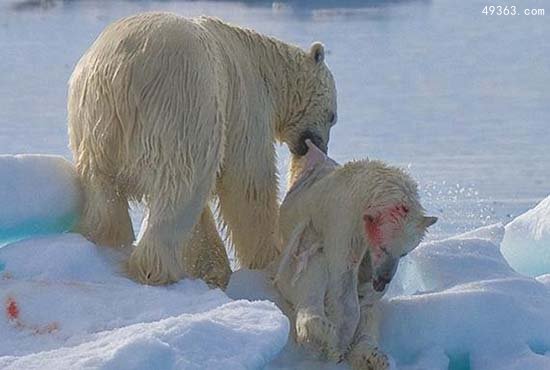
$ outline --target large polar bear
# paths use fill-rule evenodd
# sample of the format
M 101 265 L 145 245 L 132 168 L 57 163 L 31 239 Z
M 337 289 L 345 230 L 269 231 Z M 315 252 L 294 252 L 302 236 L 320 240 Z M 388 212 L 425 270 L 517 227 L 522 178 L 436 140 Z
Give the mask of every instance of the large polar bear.
M 326 152 L 330 129 L 336 120 L 336 92 L 333 77 L 324 62 L 324 46 L 315 42 L 308 52 L 272 38 L 207 17 L 189 19 L 166 13 L 145 13 L 122 19 L 107 27 L 77 64 L 69 83 L 68 114 L 70 144 L 87 199 L 78 231 L 96 243 L 114 246 L 132 244 L 134 236 L 128 212 L 128 199 L 144 201 L 148 209 L 139 240 L 128 262 L 128 271 L 137 280 L 150 284 L 161 284 L 179 280 L 187 271 L 184 255 L 189 248 L 211 248 L 209 240 L 220 241 L 209 206 L 212 196 L 217 194 L 221 214 L 241 265 L 250 268 L 264 268 L 278 253 L 279 244 L 278 219 L 278 181 L 275 146 L 276 141 L 286 143 L 294 155 L 303 155 L 308 151 L 304 141 L 308 138 Z

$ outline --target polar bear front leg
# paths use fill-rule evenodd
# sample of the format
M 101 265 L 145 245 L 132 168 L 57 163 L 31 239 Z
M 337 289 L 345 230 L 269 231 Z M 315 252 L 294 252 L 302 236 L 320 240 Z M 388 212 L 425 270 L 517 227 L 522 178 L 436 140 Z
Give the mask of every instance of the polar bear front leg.
M 277 200 L 278 188 L 278 179 L 273 144 L 269 143 L 269 150 L 257 149 L 250 153 L 230 153 L 226 148 L 226 156 L 231 158 L 224 163 L 222 172 L 217 185 L 217 193 L 219 197 L 221 215 L 228 228 L 231 240 L 234 245 L 237 258 L 241 267 L 255 269 L 263 269 L 277 257 L 280 241 L 278 226 L 279 205 Z
M 281 281 L 277 281 L 277 287 L 289 297 L 293 301 L 295 308 L 295 333 L 297 343 L 304 345 L 319 352 L 323 357 L 335 361 L 340 361 L 343 357 L 343 353 L 339 348 L 338 328 L 326 317 L 325 310 L 325 298 L 327 287 L 326 283 L 328 279 L 326 262 L 323 256 L 319 253 L 312 256 L 305 271 L 304 271 L 296 282 L 292 282 L 292 278 L 286 274 L 281 277 Z
M 361 316 L 355 339 L 347 358 L 353 370 L 389 370 L 393 368 L 392 359 L 379 349 L 376 339 L 372 332 L 369 332 L 368 320 L 373 320 L 370 316 L 370 307 L 366 305 L 361 307 Z
M 385 354 L 375 345 L 366 341 L 363 341 L 355 345 L 350 352 L 348 359 L 353 370 L 391 370 L 391 359 Z
M 208 205 L 203 212 L 198 223 L 195 225 L 192 238 L 187 248 L 185 248 L 183 257 L 185 270 L 193 277 L 202 279 L 209 284 L 225 289 L 228 283 L 232 271 L 224 244 L 218 232 L 215 220 Z
M 331 321 L 327 319 L 323 312 L 321 312 L 315 307 L 297 307 L 296 316 L 296 339 L 297 343 L 310 347 L 320 352 L 322 356 L 330 360 L 338 362 L 343 359 L 343 354 L 338 348 L 339 341 L 336 327 Z
M 360 320 L 360 307 L 357 295 L 357 274 L 354 270 L 350 270 L 342 272 L 338 271 L 331 271 L 329 266 L 329 278 L 327 284 L 327 289 L 325 298 L 325 302 L 327 315 L 330 317 L 336 328 L 339 341 L 338 346 L 344 351 L 348 350 L 352 342 Z

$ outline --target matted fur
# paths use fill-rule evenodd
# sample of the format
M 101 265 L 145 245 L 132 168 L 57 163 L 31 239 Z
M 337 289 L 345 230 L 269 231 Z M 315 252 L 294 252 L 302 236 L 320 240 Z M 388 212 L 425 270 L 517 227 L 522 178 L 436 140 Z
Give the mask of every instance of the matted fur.
M 69 81 L 68 112 L 70 144 L 86 196 L 84 212 L 77 230 L 96 243 L 114 246 L 131 244 L 134 237 L 128 213 L 128 200 L 144 201 L 148 209 L 139 241 L 128 262 L 128 270 L 131 276 L 144 283 L 161 284 L 178 280 L 187 272 L 182 257 L 182 247 L 209 248 L 208 241 L 217 240 L 216 234 L 203 239 L 204 243 L 190 242 L 192 231 L 198 222 L 202 229 L 215 233 L 212 217 L 199 218 L 215 194 L 219 197 L 220 212 L 242 267 L 262 268 L 276 257 L 279 245 L 277 192 L 278 188 L 275 149 L 276 140 L 287 143 L 291 148 L 297 147 L 304 132 L 313 132 L 326 145 L 336 106 L 334 81 L 322 58 L 323 50 L 321 44 L 314 44 L 309 52 L 269 37 L 207 17 L 189 19 L 166 13 L 146 13 L 122 19 L 108 26 L 79 61 Z
M 306 157 L 295 161 L 292 167 L 290 190 L 281 207 L 280 228 L 285 248 L 274 275 L 275 285 L 288 304 L 287 314 L 293 319 L 295 336 L 298 342 L 309 345 L 330 359 L 337 361 L 347 359 L 354 369 L 387 370 L 391 360 L 377 348 L 375 335 L 367 331 L 368 307 L 383 295 L 387 283 L 393 276 L 399 258 L 417 246 L 428 228 L 436 218 L 425 217 L 414 180 L 401 170 L 378 161 L 360 160 L 340 166 L 309 144 L 310 151 Z M 371 218 L 381 229 L 382 235 L 370 235 L 364 223 Z M 380 278 L 389 279 L 382 285 L 378 282 Z M 379 247 L 384 248 L 383 255 L 379 255 Z

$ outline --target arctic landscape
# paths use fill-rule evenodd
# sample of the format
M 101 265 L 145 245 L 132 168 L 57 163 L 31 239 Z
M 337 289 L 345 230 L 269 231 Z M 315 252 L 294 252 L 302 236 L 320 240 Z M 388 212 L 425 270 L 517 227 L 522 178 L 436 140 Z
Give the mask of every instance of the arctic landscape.
M 474 0 L 464 2 L 459 9 L 453 1 L 401 1 L 285 2 L 195 2 L 5 1 L 0 4 L 0 227 L 0 369 L 349 369 L 348 365 L 324 362 L 289 340 L 290 323 L 274 303 L 278 299 L 262 271 L 236 270 L 226 290 L 212 289 L 202 281 L 187 279 L 164 288 L 139 285 L 122 274 L 122 263 L 128 252 L 94 245 L 79 235 L 68 232 L 78 217 L 80 197 L 67 140 L 66 82 L 79 57 L 107 24 L 123 16 L 143 11 L 165 10 L 188 16 L 213 15 L 305 47 L 317 39 L 326 44 L 326 58 L 338 86 L 338 123 L 333 129 L 328 153 L 341 163 L 356 158 L 377 158 L 406 169 L 419 182 L 422 202 L 439 220 L 423 243 L 402 260 L 385 297 L 373 307 L 372 331 L 399 370 L 550 370 L 550 105 L 550 40 L 550 23 L 543 17 L 490 18 L 481 13 L 484 3 Z M 278 148 L 283 197 L 288 160 L 287 147 Z M 143 210 L 135 205 L 132 215 L 135 229 L 139 230 Z M 524 7 L 540 7 L 540 2 L 533 1 Z
M 244 369 L 255 368 L 284 369 L 347 368 L 321 362 L 288 340 L 289 322 L 274 303 L 278 298 L 266 276 L 260 271 L 240 270 L 234 273 L 225 293 L 218 289 L 211 289 L 202 281 L 185 280 L 167 287 L 142 286 L 123 276 L 121 265 L 126 252 L 97 246 L 77 234 L 47 235 L 9 243 L 8 238 L 18 238 L 14 225 L 26 225 L 30 220 L 49 219 L 48 231 L 68 228 L 78 209 L 78 191 L 70 163 L 61 157 L 45 156 L 0 156 L 0 175 L 9 180 L 0 187 L 4 209 L 1 220 L 5 246 L 0 249 L 0 288 L 4 305 L 0 341 L 0 367 L 8 369 L 98 368 L 103 369 Z M 397 274 L 383 300 L 373 307 L 372 331 L 397 364 L 397 369 L 495 369 L 516 370 L 550 369 L 550 274 L 544 274 L 550 269 L 550 201 L 550 197 L 504 226 L 499 223 L 447 238 L 423 243 L 401 261 Z M 44 229 L 26 228 L 27 232 L 46 233 Z M 29 199 L 33 200 L 33 206 L 21 206 Z

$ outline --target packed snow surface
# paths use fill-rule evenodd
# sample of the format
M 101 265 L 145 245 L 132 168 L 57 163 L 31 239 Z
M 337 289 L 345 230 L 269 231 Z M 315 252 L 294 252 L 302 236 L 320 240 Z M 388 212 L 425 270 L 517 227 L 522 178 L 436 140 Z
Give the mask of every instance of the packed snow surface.
M 506 225 L 506 233 L 502 245 L 502 252 L 511 265 L 518 271 L 527 275 L 534 276 L 550 273 L 550 195 L 535 207 L 521 215 Z
M 497 224 L 443 240 L 423 243 L 402 260 L 397 274 L 383 300 L 374 305 L 371 331 L 377 333 L 382 348 L 396 360 L 398 370 L 496 370 L 550 370 L 550 274 L 535 279 L 521 275 L 510 267 L 500 252 L 499 245 L 505 232 L 504 226 Z M 274 293 L 265 282 L 265 277 L 250 271 L 239 271 L 233 275 L 227 293 L 234 298 L 252 297 L 264 299 Z M 307 368 L 330 368 L 301 352 L 290 343 L 277 359 L 269 365 L 268 369 Z M 332 365 L 331 369 L 346 368 L 346 365 Z M 255 284 L 247 284 L 247 280 L 253 280 Z
M 128 251 L 97 247 L 75 233 L 40 237 L 9 244 L 0 249 L 0 297 L 3 307 L 0 323 L 0 369 L 57 369 L 61 368 L 138 369 L 161 368 L 170 369 L 243 369 L 256 368 L 279 369 L 348 369 L 346 364 L 324 363 L 288 339 L 289 321 L 274 304 L 279 298 L 261 271 L 237 271 L 232 278 L 226 293 L 209 288 L 201 281 L 184 280 L 169 287 L 142 286 L 127 279 L 121 271 Z M 396 360 L 398 370 L 526 370 L 550 369 L 550 274 L 531 277 L 521 274 L 511 267 L 501 253 L 501 247 L 513 266 L 533 276 L 548 272 L 550 202 L 549 198 L 505 226 L 497 224 L 445 239 L 425 242 L 403 259 L 386 296 L 372 308 L 371 330 L 379 336 L 380 346 Z M 21 159 L 2 157 L 4 170 L 12 161 L 11 188 L 2 183 L 4 191 L 20 191 L 19 195 L 3 197 L 3 206 L 15 220 L 47 218 L 74 212 L 77 198 L 72 172 L 63 160 L 35 157 Z M 26 165 L 41 196 L 22 199 L 23 191 L 33 192 L 29 181 L 17 174 Z M 44 174 L 49 171 L 58 171 L 52 179 Z M 2 214 L 3 226 L 11 219 Z M 19 209 L 18 203 L 29 203 Z
M 477 0 L 462 2 L 458 13 L 454 1 L 292 1 L 288 2 L 128 1 L 0 1 L 0 43 L 2 47 L 0 146 L 2 153 L 50 153 L 70 158 L 66 121 L 66 84 L 76 62 L 106 25 L 121 17 L 144 11 L 171 11 L 190 16 L 213 15 L 307 48 L 316 39 L 327 45 L 327 61 L 338 83 L 338 123 L 331 132 L 330 153 L 338 162 L 370 156 L 408 167 L 420 183 L 423 202 L 431 214 L 441 217 L 429 235 L 433 241 L 486 223 L 507 222 L 547 195 L 550 178 L 549 142 L 550 88 L 548 35 L 550 27 L 547 17 L 517 17 L 512 20 L 480 14 L 487 1 Z M 269 335 L 265 326 L 283 319 L 269 303 L 232 302 L 219 291 L 209 291 L 203 283 L 187 281 L 165 288 L 139 287 L 117 274 L 118 256 L 94 247 L 76 235 L 29 240 L 0 250 L 0 367 L 41 368 L 101 367 L 139 369 L 155 363 L 167 368 L 179 366 L 179 358 L 196 359 L 203 353 L 233 366 L 223 348 L 235 352 L 235 362 L 256 356 L 266 360 L 278 350 L 284 329 Z M 424 244 L 404 260 L 387 297 L 375 308 L 379 321 L 374 326 L 387 350 L 398 360 L 399 370 L 547 369 L 550 273 L 531 280 L 512 271 L 497 249 L 503 228 L 496 226 L 443 241 Z M 43 167 L 21 172 L 6 169 L 15 159 L 1 157 L 0 178 L 0 238 L 13 240 L 31 234 L 66 230 L 71 222 L 72 194 L 57 182 L 41 181 L 39 176 L 70 180 L 63 171 Z M 549 217 L 541 214 L 519 217 L 507 226 L 501 251 L 515 269 L 533 276 L 547 271 L 548 227 Z M 267 369 L 346 369 L 347 365 L 323 363 L 289 343 Z M 264 300 L 272 295 L 258 272 L 236 273 L 228 293 L 233 298 L 248 296 Z M 258 330 L 231 330 L 227 336 L 198 328 L 197 320 L 226 325 L 231 306 L 238 310 L 245 306 L 234 323 L 257 322 Z M 283 175 L 288 163 L 287 149 L 278 147 L 279 169 Z M 262 360 L 246 360 L 246 368 L 261 367 Z M 536 1 L 527 1 L 524 8 L 541 7 Z
M 424 243 L 404 259 L 388 297 L 375 307 L 375 328 L 379 333 L 382 346 L 390 353 L 408 370 L 434 369 L 511 370 L 541 370 L 550 368 L 550 291 L 547 285 L 533 278 L 520 275 L 510 267 L 500 252 L 499 243 L 504 233 L 501 225 L 480 229 L 478 235 L 471 233 L 440 241 Z
M 286 318 L 273 303 L 265 301 L 252 302 L 240 300 L 232 301 L 220 290 L 210 289 L 201 281 L 185 280 L 169 287 L 153 287 L 136 284 L 119 273 L 123 253 L 97 247 L 74 233 L 33 239 L 11 244 L 0 249 L 0 298 L 4 306 L 0 323 L 0 369 L 242 369 L 261 368 L 280 351 L 287 341 L 289 326 Z
M 80 206 L 80 189 L 73 165 L 61 156 L 43 155 L 0 155 L 0 246 L 12 240 L 35 234 L 62 232 L 68 230 L 74 222 Z

